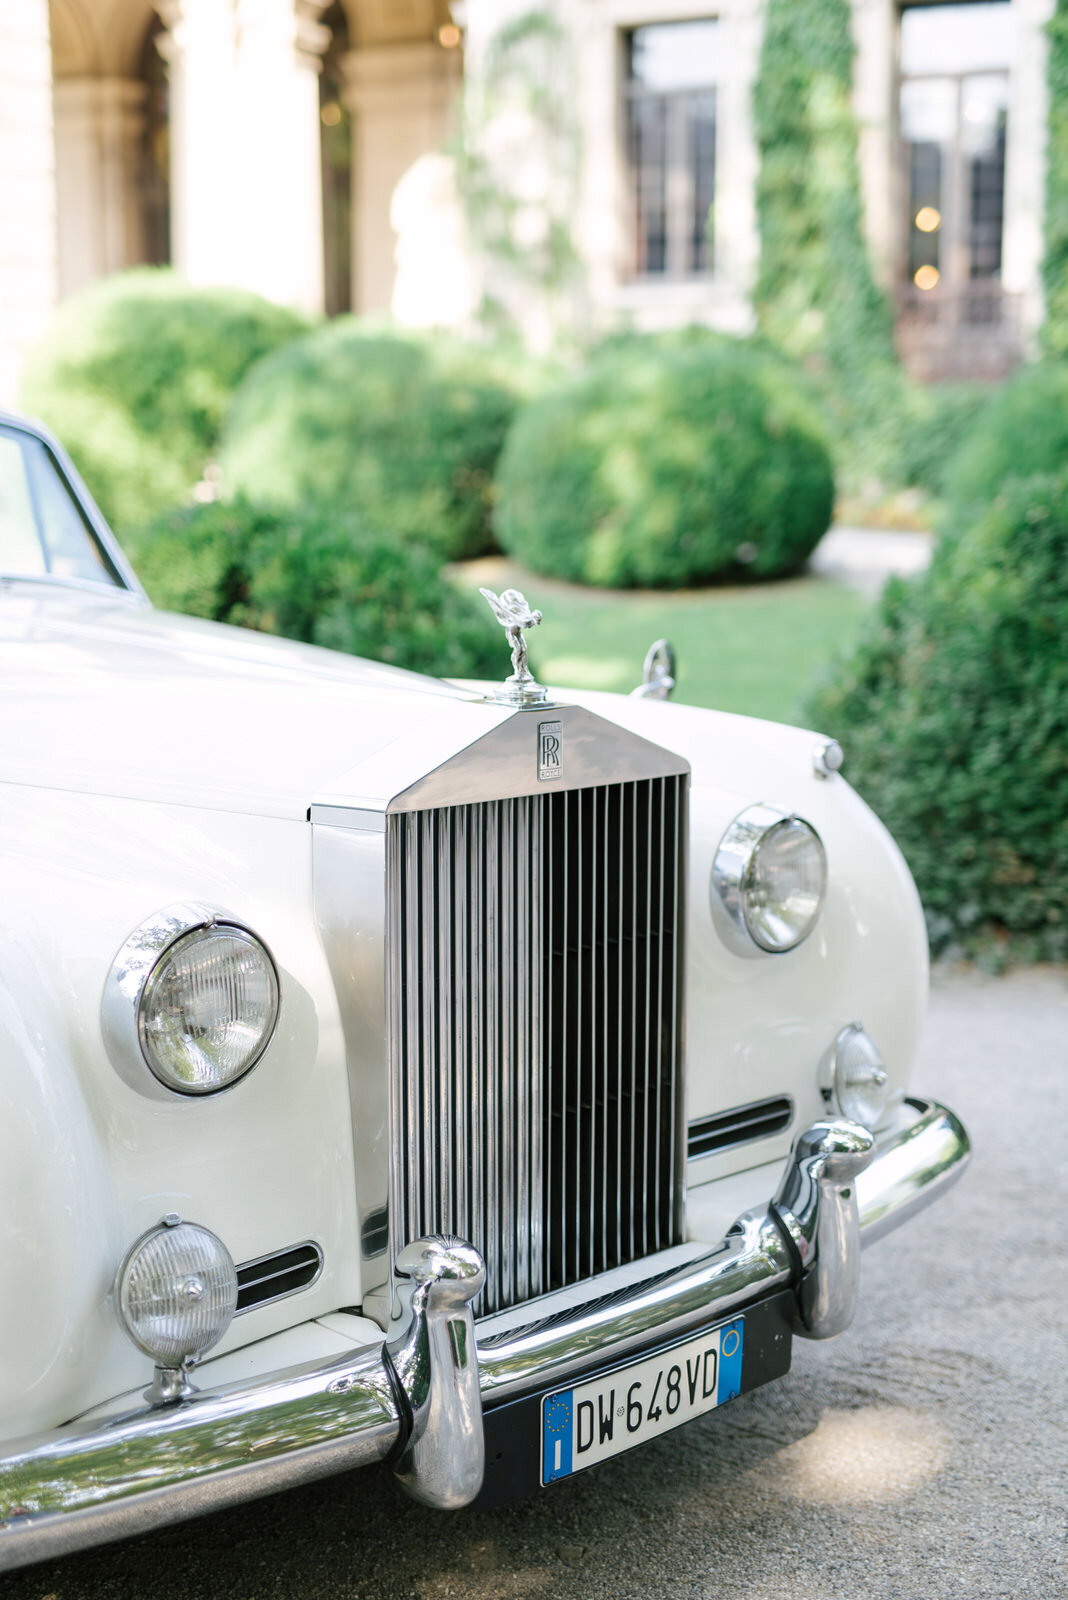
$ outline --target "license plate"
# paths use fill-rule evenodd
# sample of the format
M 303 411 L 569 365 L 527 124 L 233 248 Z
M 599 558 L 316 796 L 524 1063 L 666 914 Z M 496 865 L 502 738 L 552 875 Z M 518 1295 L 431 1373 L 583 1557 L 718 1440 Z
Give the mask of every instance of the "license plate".
M 542 1484 L 548 1484 L 594 1465 L 707 1412 L 740 1394 L 744 1320 L 740 1318 L 578 1386 L 546 1396 L 542 1405 Z

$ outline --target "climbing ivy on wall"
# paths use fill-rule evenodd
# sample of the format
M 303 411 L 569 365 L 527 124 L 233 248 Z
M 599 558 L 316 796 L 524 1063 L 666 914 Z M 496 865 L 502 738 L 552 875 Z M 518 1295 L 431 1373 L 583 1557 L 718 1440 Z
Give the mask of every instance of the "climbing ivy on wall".
M 457 180 L 471 240 L 483 263 L 488 281 L 480 316 L 490 330 L 507 336 L 521 331 L 533 302 L 539 303 L 543 323 L 562 329 L 574 319 L 579 262 L 570 227 L 577 208 L 579 146 L 567 32 L 551 9 L 534 8 L 510 19 L 490 40 L 481 70 L 468 75 L 462 111 L 462 135 L 457 155 Z
M 1042 333 L 1043 345 L 1052 354 L 1068 357 L 1068 0 L 1057 0 L 1054 13 L 1047 25 L 1049 44 L 1047 79 L 1049 95 L 1048 143 L 1046 190 L 1045 251 L 1043 274 L 1046 299 L 1046 319 Z
M 858 130 L 851 103 L 853 48 L 849 0 L 767 0 L 763 44 L 754 95 L 754 116 L 761 163 L 756 193 L 762 252 L 755 301 L 761 328 L 775 343 L 828 379 L 841 407 L 840 423 L 852 432 L 878 429 L 890 396 L 903 382 L 895 359 L 891 308 L 874 281 L 864 238 L 857 161 Z

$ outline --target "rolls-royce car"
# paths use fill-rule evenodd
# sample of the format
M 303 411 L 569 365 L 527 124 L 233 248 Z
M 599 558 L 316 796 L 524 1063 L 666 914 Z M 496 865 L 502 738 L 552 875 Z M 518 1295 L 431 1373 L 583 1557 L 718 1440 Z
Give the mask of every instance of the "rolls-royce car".
M 819 734 L 673 703 L 671 652 L 659 643 L 633 696 L 544 688 L 528 668 L 525 639 L 541 617 L 517 590 L 486 597 L 502 626 L 501 683 L 455 683 L 154 609 L 60 446 L 43 428 L 0 418 L 0 938 L 0 1205 L 0 1565 L 21 1565 L 360 1465 L 385 1464 L 417 1501 L 447 1510 L 539 1493 L 787 1373 L 793 1336 L 823 1340 L 848 1327 L 859 1291 L 861 1251 L 934 1199 L 964 1170 L 969 1141 L 954 1112 L 909 1089 L 928 979 L 922 909 L 898 848 L 841 774 L 842 751 Z

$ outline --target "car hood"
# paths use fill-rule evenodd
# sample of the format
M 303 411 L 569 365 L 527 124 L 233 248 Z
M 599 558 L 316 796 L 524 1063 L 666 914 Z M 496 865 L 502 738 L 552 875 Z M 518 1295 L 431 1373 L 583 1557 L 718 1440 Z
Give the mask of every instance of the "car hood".
M 90 794 L 304 820 L 313 801 L 358 806 L 363 798 L 376 806 L 513 717 L 513 709 L 486 699 L 484 685 L 451 683 L 292 641 L 163 612 L 133 599 L 0 581 L 0 777 L 11 783 Z M 694 707 L 585 691 L 554 691 L 554 700 L 580 706 L 639 737 L 688 758 L 696 787 L 741 795 L 776 795 L 789 778 L 811 781 L 812 735 L 802 730 Z M 502 677 L 508 668 L 506 642 L 502 638 Z
M 470 724 L 473 740 L 500 714 L 473 691 L 391 667 L 270 636 L 161 612 L 131 600 L 12 582 L 0 588 L 0 774 L 8 782 L 74 791 L 303 819 L 313 796 L 392 742 L 415 739 L 447 720 Z M 502 637 L 502 669 L 508 664 Z

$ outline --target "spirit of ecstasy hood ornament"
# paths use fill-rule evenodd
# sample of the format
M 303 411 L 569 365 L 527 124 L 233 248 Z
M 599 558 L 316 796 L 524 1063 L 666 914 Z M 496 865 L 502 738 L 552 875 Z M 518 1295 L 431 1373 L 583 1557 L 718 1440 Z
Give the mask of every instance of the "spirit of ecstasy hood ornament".
M 514 589 L 505 589 L 499 596 L 489 589 L 481 588 L 480 592 L 490 605 L 497 619 L 506 630 L 512 650 L 513 673 L 495 693 L 495 698 L 506 703 L 521 706 L 546 704 L 548 700 L 547 690 L 536 683 L 527 665 L 527 647 L 522 631 L 541 624 L 542 612 L 531 609 L 522 593 Z

